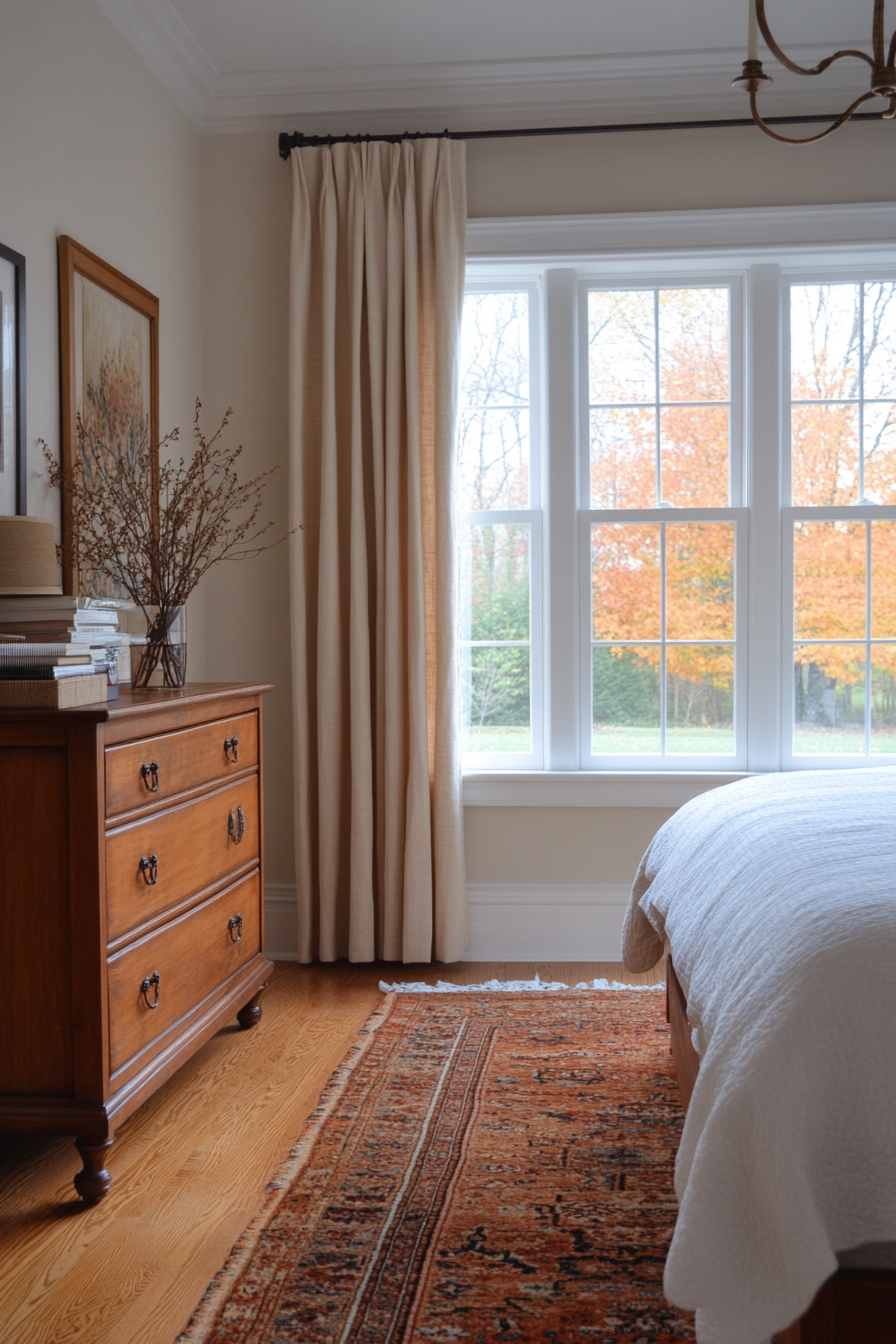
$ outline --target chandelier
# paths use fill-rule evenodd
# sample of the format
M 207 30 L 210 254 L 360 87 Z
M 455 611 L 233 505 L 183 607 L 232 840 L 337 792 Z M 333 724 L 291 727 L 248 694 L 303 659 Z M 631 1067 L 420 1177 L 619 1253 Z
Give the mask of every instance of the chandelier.
M 874 0 L 873 29 L 872 37 L 873 57 L 858 49 L 840 50 L 824 59 L 814 68 L 803 68 L 785 55 L 772 36 L 765 14 L 765 0 L 748 0 L 749 10 L 748 60 L 744 61 L 742 75 L 733 81 L 733 86 L 749 94 L 751 111 L 754 121 L 767 136 L 784 144 L 809 144 L 827 137 L 847 121 L 861 104 L 873 98 L 880 97 L 890 100 L 882 116 L 886 119 L 893 118 L 896 112 L 896 32 L 891 38 L 889 48 L 885 52 L 884 17 L 884 0 Z M 859 97 L 826 129 L 819 134 L 800 139 L 789 138 L 776 133 L 762 119 L 756 105 L 756 94 L 774 81 L 764 73 L 758 54 L 758 28 L 770 51 L 784 67 L 796 73 L 809 76 L 821 74 L 836 61 L 845 57 L 856 57 L 871 66 L 871 89 Z

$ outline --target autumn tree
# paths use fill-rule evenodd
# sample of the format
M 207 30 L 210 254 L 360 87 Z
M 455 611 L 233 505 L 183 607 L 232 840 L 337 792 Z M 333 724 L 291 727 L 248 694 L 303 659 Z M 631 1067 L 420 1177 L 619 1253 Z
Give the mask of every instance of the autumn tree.
M 529 507 L 529 422 L 528 295 L 524 290 L 467 295 L 462 336 L 461 407 L 459 421 L 460 506 L 472 519 L 491 510 L 523 510 Z M 463 649 L 465 720 L 471 729 L 498 729 L 504 734 L 499 747 L 528 751 L 530 716 L 530 536 L 528 524 L 477 522 L 465 523 L 462 550 L 462 637 L 472 642 Z
M 725 507 L 729 504 L 728 293 L 721 288 L 649 291 L 593 291 L 589 296 L 591 436 L 591 503 L 593 508 L 654 508 L 663 503 L 679 507 Z M 721 641 L 666 647 L 667 722 L 684 726 L 723 727 L 732 723 L 733 649 L 720 642 L 734 640 L 734 529 L 732 523 L 669 523 L 633 523 L 595 525 L 592 536 L 592 610 L 594 639 L 617 642 L 594 650 L 595 723 L 646 723 L 658 720 L 659 686 L 648 709 L 644 687 L 657 677 L 664 656 L 659 643 L 639 644 L 641 640 Z M 661 551 L 665 543 L 665 626 L 662 630 Z M 628 676 L 620 675 L 613 662 L 624 666 Z
M 796 505 L 848 507 L 857 503 L 896 504 L 896 401 L 896 325 L 896 283 L 878 283 L 795 286 L 792 292 L 792 500 Z M 864 723 L 866 617 L 872 639 L 896 639 L 896 524 L 887 520 L 821 520 L 797 522 L 794 537 L 795 688 L 797 719 L 815 716 L 834 726 L 838 719 Z M 871 645 L 871 688 L 873 724 L 880 729 L 896 727 L 896 645 Z M 825 644 L 800 644 L 799 640 L 825 640 Z

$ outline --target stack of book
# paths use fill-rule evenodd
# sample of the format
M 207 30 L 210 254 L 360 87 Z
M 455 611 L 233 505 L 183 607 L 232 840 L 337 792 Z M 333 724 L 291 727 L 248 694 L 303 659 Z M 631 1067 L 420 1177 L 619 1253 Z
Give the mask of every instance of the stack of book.
M 0 636 L 21 635 L 33 645 L 82 646 L 86 648 L 98 674 L 105 673 L 110 686 L 130 679 L 130 654 L 131 636 L 119 629 L 119 604 L 82 597 L 48 595 L 42 596 L 0 597 Z
M 72 643 L 41 641 L 32 642 L 20 637 L 0 634 L 0 708 L 71 708 L 107 700 L 109 687 L 107 673 L 94 663 L 89 645 Z

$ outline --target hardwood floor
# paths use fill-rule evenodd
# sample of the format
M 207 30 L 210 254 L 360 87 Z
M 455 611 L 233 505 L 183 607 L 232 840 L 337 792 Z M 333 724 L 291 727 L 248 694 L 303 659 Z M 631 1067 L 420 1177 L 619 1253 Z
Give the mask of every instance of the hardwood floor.
M 306 967 L 281 962 L 265 994 L 263 1019 L 256 1029 L 241 1033 L 235 1023 L 220 1032 L 119 1129 L 108 1163 L 114 1181 L 109 1196 L 92 1210 L 83 1208 L 71 1183 L 79 1164 L 72 1140 L 6 1136 L 0 1154 L 0 1334 L 3 1344 L 172 1344 L 201 1294 L 260 1205 L 264 1190 L 316 1105 L 319 1094 L 379 999 L 378 980 L 475 983 L 488 979 L 540 978 L 574 983 L 600 976 L 646 984 L 662 979 L 662 963 L 648 975 L 630 975 L 617 963 L 461 963 L 452 967 L 335 964 Z

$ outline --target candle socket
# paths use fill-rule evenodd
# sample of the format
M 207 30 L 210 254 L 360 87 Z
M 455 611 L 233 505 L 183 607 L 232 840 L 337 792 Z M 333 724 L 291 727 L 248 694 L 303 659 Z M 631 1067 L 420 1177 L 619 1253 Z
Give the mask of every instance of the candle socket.
M 871 85 L 872 91 L 879 96 L 888 97 L 896 96 L 896 70 L 892 65 L 875 68 L 872 74 Z
M 732 87 L 744 92 L 755 93 L 773 83 L 773 79 L 764 73 L 761 60 L 755 59 L 744 60 L 742 75 L 732 81 Z

